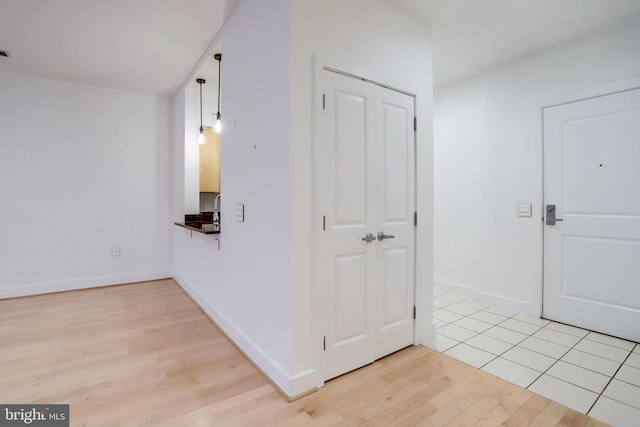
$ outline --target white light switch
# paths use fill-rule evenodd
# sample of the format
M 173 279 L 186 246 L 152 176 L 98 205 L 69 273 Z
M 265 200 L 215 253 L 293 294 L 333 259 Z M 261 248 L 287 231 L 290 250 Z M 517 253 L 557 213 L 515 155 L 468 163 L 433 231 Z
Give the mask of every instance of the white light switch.
M 237 204 L 236 207 L 236 217 L 238 222 L 244 222 L 244 205 L 242 204 Z
M 532 204 L 528 203 L 518 203 L 517 206 L 517 216 L 522 217 L 531 217 L 532 215 Z

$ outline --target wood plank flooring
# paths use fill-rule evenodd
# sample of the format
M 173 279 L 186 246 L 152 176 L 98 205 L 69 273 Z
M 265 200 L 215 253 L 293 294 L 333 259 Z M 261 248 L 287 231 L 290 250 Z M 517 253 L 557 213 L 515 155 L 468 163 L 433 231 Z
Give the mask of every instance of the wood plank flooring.
M 322 390 L 290 404 L 223 335 L 172 280 L 160 281 L 5 300 L 0 300 L 0 403 L 70 403 L 71 426 L 435 426 L 601 426 L 605 424 L 425 347 L 410 347 L 363 368 L 328 382 Z

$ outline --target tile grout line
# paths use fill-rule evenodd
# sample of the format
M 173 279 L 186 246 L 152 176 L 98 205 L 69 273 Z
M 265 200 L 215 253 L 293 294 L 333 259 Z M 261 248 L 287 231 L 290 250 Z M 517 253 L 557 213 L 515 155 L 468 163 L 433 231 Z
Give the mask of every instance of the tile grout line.
M 492 326 L 486 330 L 482 332 L 478 332 L 458 325 L 453 325 L 462 328 L 474 333 L 476 334 L 462 341 L 458 341 L 458 340 L 443 334 L 440 334 L 450 339 L 453 339 L 459 342 L 446 350 L 447 351 L 457 346 L 462 343 L 464 343 L 470 339 L 482 334 L 488 330 L 502 323 L 518 314 L 519 313 L 515 313 L 515 314 L 509 317 L 498 315 L 496 316 L 505 317 L 505 319 L 501 321 L 497 324 L 492 324 Z M 461 318 L 456 320 L 452 322 L 447 322 L 444 326 L 451 325 L 465 318 L 469 318 L 470 316 L 479 312 L 484 311 L 490 308 L 494 308 L 489 305 L 482 309 L 478 309 L 474 312 L 467 315 L 463 315 L 446 309 L 446 307 L 437 309 L 440 310 L 445 310 L 452 314 L 456 314 L 462 316 Z M 448 306 L 447 307 L 454 305 L 460 304 L 462 301 L 461 302 L 453 303 Z M 436 335 L 438 330 L 440 328 L 436 328 Z M 471 318 L 474 320 L 480 320 Z M 488 321 L 483 323 L 489 323 Z M 488 313 L 491 314 L 493 313 Z M 478 349 L 481 350 L 483 349 Z
M 469 340 L 479 335 L 483 334 L 488 330 L 502 323 L 518 314 L 516 313 L 508 317 L 496 314 L 496 316 L 505 317 L 505 319 L 501 321 L 497 324 L 492 324 L 492 326 L 486 330 L 482 332 L 477 332 L 459 325 L 453 325 L 462 328 L 475 333 L 476 334 L 462 341 L 454 340 L 459 342 L 442 352 L 443 353 L 452 349 L 463 343 L 465 343 Z M 451 325 L 458 321 L 463 319 L 468 318 L 472 315 L 482 311 L 483 312 L 488 309 L 495 307 L 488 305 L 482 309 L 478 309 L 474 312 L 467 315 L 463 315 L 446 309 L 446 307 L 439 308 L 439 310 L 445 310 L 451 313 L 456 314 L 462 316 L 461 318 L 456 320 L 452 322 L 447 322 L 447 324 L 442 326 Z M 453 303 L 447 306 L 448 307 L 459 304 L 463 301 L 470 299 L 468 298 L 464 298 L 466 299 L 456 303 Z M 481 351 L 485 351 L 469 344 L 466 344 Z M 440 334 L 450 339 L 454 339 L 443 334 Z M 436 335 L 438 330 L 440 328 L 436 328 Z M 474 320 L 480 320 L 471 318 Z M 489 323 L 488 321 L 483 323 Z M 493 314 L 492 312 L 488 314 Z M 491 354 L 493 353 L 487 352 Z
M 532 334 L 528 334 L 505 327 L 502 328 L 524 335 L 528 337 L 519 341 L 515 344 L 501 339 L 492 337 L 484 334 L 489 330 L 497 326 L 499 326 L 503 323 L 511 319 L 516 320 L 518 319 L 512 319 L 519 313 L 517 313 L 509 317 L 508 317 L 496 324 L 491 324 L 492 326 L 482 332 L 477 332 L 464 327 L 465 326 L 453 325 L 465 329 L 466 329 L 472 332 L 476 332 L 476 335 L 472 336 L 465 340 L 460 342 L 452 347 L 451 348 L 463 343 L 467 343 L 470 339 L 474 338 L 479 335 L 487 336 L 488 337 L 502 342 L 511 346 L 511 347 L 498 355 L 493 359 L 482 366 L 483 368 L 487 364 L 499 357 L 519 344 L 528 338 L 532 336 Z M 453 322 L 449 322 L 448 324 L 453 324 L 464 318 L 467 318 L 476 313 L 482 311 L 484 311 L 492 306 L 489 306 L 477 311 L 461 318 Z M 479 350 L 484 351 L 488 353 L 493 355 L 493 353 L 483 349 L 477 347 L 471 344 L 466 344 Z M 534 334 L 543 328 L 544 327 L 539 327 L 539 329 L 534 332 Z M 471 319 L 475 320 L 480 321 L 480 320 L 473 318 Z M 501 317 L 506 317 L 501 315 L 497 315 Z M 528 322 L 522 322 L 528 324 Z M 488 323 L 487 321 L 483 323 Z
M 525 334 L 519 331 L 514 331 L 515 332 L 522 333 L 523 335 L 527 335 L 527 337 L 517 343 L 512 345 L 510 349 L 502 353 L 499 357 L 512 349 L 516 347 L 527 339 L 533 337 L 534 334 L 541 330 L 549 324 L 539 327 L 536 331 L 531 334 Z M 531 367 L 522 364 L 508 359 L 504 359 L 521 366 L 532 370 L 536 372 L 540 372 Z M 522 387 L 528 390 L 528 388 L 545 373 L 540 373 L 536 378 L 527 385 L 527 387 Z M 546 356 L 548 356 L 522 347 L 518 347 L 527 350 Z M 504 328 L 509 330 L 513 331 L 512 330 L 508 328 Z M 511 317 L 512 319 L 515 315 Z M 538 324 L 534 326 L 539 326 Z M 483 367 L 487 365 L 485 364 Z M 528 322 L 523 322 L 526 323 Z
M 598 396 L 594 402 L 589 409 L 587 413 L 591 411 L 597 402 L 603 395 L 604 392 L 608 387 L 614 379 L 617 374 L 624 365 L 639 344 L 637 342 L 631 349 L 616 371 L 609 379 L 609 380 L 602 390 L 602 391 Z M 624 402 L 620 402 L 619 400 L 606 396 L 604 396 L 619 403 L 624 404 L 633 408 L 634 406 L 628 405 Z M 640 409 L 639 407 L 635 409 Z M 622 381 L 625 382 L 627 381 Z
M 473 344 L 465 344 L 472 347 L 490 354 L 494 356 L 493 358 L 478 368 L 482 370 L 485 366 L 499 358 L 507 352 L 511 350 L 517 346 L 528 338 L 532 337 L 538 332 L 548 326 L 551 322 L 551 321 L 543 326 L 541 326 L 538 324 L 534 324 L 524 321 L 520 322 L 525 323 L 538 327 L 538 329 L 532 333 L 528 334 L 505 327 L 507 330 L 526 335 L 526 337 L 515 344 L 501 340 L 497 338 L 493 338 L 510 345 L 511 347 L 504 351 L 498 355 L 494 355 L 494 354 L 490 352 L 472 345 Z M 555 361 L 545 371 L 541 373 L 532 381 L 524 388 L 527 389 L 553 366 L 582 340 L 581 338 L 573 347 L 570 348 L 563 354 L 558 358 L 552 357 Z M 495 324 L 490 328 L 471 337 L 464 341 L 462 341 L 448 349 L 449 350 L 459 345 L 460 344 L 465 343 L 471 339 L 479 335 L 483 335 L 487 331 L 505 322 L 510 319 L 517 320 L 513 318 L 519 313 L 517 313 L 507 318 L 497 324 Z M 536 372 L 541 372 L 531 367 L 524 365 L 518 362 L 512 361 L 508 359 L 503 359 L 518 365 L 532 370 Z M 544 356 L 551 357 L 547 355 L 536 351 L 523 348 L 525 349 Z M 478 311 L 484 311 L 492 306 L 490 306 Z M 545 340 L 541 338 L 537 338 L 554 344 L 556 343 Z M 463 317 L 469 317 L 472 313 L 471 314 Z M 467 329 L 462 326 L 458 326 L 465 329 Z M 566 382 L 564 380 L 558 379 L 558 380 Z M 456 322 L 462 319 L 462 318 L 455 321 Z M 448 324 L 454 323 L 453 321 Z M 554 332 L 560 332 L 559 330 Z M 492 339 L 493 337 L 488 336 Z M 570 333 L 566 335 L 571 335 Z M 473 319 L 476 320 L 478 319 Z M 543 319 L 546 320 L 548 319 Z M 459 325 L 454 325 L 457 326 Z
M 581 337 L 565 332 L 550 328 L 552 331 L 574 336 L 580 338 L 574 345 L 570 347 L 559 357 L 551 357 L 556 360 L 543 372 L 534 379 L 528 386 L 523 388 L 528 390 L 530 386 L 543 376 L 546 374 L 551 377 L 590 392 L 595 393 L 593 391 L 581 386 L 556 377 L 546 373 L 572 350 L 581 351 L 575 348 L 577 345 L 584 340 L 595 342 L 599 344 L 605 345 L 619 349 L 623 349 L 614 345 L 604 343 L 586 338 L 592 332 L 596 332 L 586 329 L 575 327 L 587 331 L 585 335 Z M 524 323 L 530 324 L 535 326 L 539 326 L 537 330 L 529 335 L 522 332 L 513 330 L 509 328 L 504 328 L 527 336 L 527 337 L 515 344 L 495 338 L 496 339 L 512 346 L 498 355 L 497 356 L 490 352 L 469 344 L 465 344 L 467 345 L 481 351 L 491 354 L 493 358 L 478 368 L 476 369 L 481 369 L 490 363 L 499 358 L 507 352 L 516 347 L 528 338 L 532 337 L 541 330 L 554 323 L 562 324 L 564 323 L 551 321 L 542 317 L 540 318 L 549 322 L 543 326 L 519 320 Z M 609 376 L 609 380 L 600 393 L 598 393 L 596 398 L 586 413 L 587 414 L 591 411 L 609 385 L 613 380 L 615 376 L 629 358 L 633 352 L 640 344 L 634 343 L 635 344 L 629 352 L 622 363 L 621 362 L 616 371 L 613 375 Z M 518 320 L 513 318 L 519 314 L 517 312 L 509 317 L 496 314 L 497 315 L 506 318 L 497 324 L 492 324 L 492 326 L 482 332 L 478 332 L 459 325 L 453 325 L 475 333 L 474 335 L 463 341 L 461 341 L 444 351 L 450 350 L 471 339 L 480 335 L 484 335 L 485 332 L 505 322 L 510 319 Z M 494 307 L 490 305 L 482 309 L 478 309 L 474 312 L 467 315 L 460 314 L 453 311 L 447 310 L 448 312 L 462 316 L 461 318 L 451 322 L 447 322 L 444 326 L 452 324 L 479 312 L 486 312 L 486 310 Z M 572 364 L 574 363 L 563 361 L 566 363 L 599 374 L 608 376 L 597 371 L 594 371 L 583 366 Z M 540 372 L 533 368 L 511 360 L 505 359 L 511 362 L 534 371 Z M 448 307 L 460 304 L 461 305 L 462 301 L 468 300 L 470 298 L 464 298 L 466 299 L 459 302 L 452 303 L 446 307 L 437 308 L 440 310 L 444 310 Z M 595 355 L 588 352 L 583 352 L 587 354 L 616 362 L 616 361 L 600 355 Z M 549 355 L 532 350 L 529 350 L 538 354 L 549 357 Z M 634 407 L 626 404 L 615 399 L 612 400 L 625 405 L 634 408 Z M 538 338 L 538 339 L 549 342 L 553 344 L 558 344 L 554 342 L 546 340 L 542 338 Z M 484 322 L 478 319 L 470 318 L 477 321 Z M 443 335 L 452 340 L 453 338 Z M 456 338 L 455 341 L 459 341 Z M 494 338 L 489 336 L 488 336 L 490 338 Z
M 494 356 L 493 358 L 476 369 L 481 369 L 504 354 L 518 345 L 518 344 L 527 339 L 525 338 L 517 343 L 515 344 L 496 338 L 489 336 L 486 337 L 492 338 L 510 345 L 511 347 L 504 351 L 498 355 L 496 355 L 486 350 L 477 347 L 471 344 L 467 344 L 468 341 L 480 335 L 487 336 L 483 334 L 489 330 L 505 322 L 510 319 L 512 319 L 520 313 L 516 313 L 510 316 L 504 316 L 496 314 L 494 315 L 506 318 L 495 325 L 488 322 L 486 322 L 473 318 L 472 319 L 481 322 L 491 324 L 492 326 L 482 332 L 477 332 L 459 325 L 453 325 L 476 333 L 472 336 L 463 341 L 460 341 L 456 344 L 444 351 L 448 351 L 458 346 L 463 343 L 469 346 L 478 350 L 483 351 Z M 452 311 L 447 310 L 451 313 L 457 314 L 463 316 L 463 317 L 452 322 L 447 323 L 448 326 L 465 318 L 470 318 L 470 316 L 479 312 L 486 312 L 487 309 L 492 308 L 498 308 L 489 305 L 482 309 L 478 309 L 473 313 L 467 315 L 463 315 Z M 507 328 L 503 328 L 513 332 L 520 333 L 528 337 L 532 336 L 524 333 Z M 462 304 L 462 300 L 461 302 L 450 304 L 453 305 Z M 440 310 L 446 310 L 447 307 L 444 307 Z M 540 327 L 537 331 L 544 327 Z M 527 321 L 522 323 L 528 323 Z M 451 337 L 447 337 L 451 339 Z

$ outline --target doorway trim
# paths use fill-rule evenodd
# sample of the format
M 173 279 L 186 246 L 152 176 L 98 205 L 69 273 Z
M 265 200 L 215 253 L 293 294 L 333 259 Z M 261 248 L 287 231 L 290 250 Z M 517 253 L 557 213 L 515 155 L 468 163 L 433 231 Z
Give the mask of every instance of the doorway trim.
M 325 381 L 324 333 L 324 317 L 326 308 L 324 302 L 324 293 L 317 278 L 318 259 L 317 246 L 317 233 L 322 220 L 322 212 L 318 203 L 319 175 L 317 167 L 319 145 L 321 141 L 318 125 L 321 121 L 322 107 L 322 96 L 325 85 L 323 72 L 331 72 L 378 86 L 412 97 L 414 106 L 414 116 L 418 118 L 417 101 L 417 91 L 401 89 L 393 85 L 384 83 L 374 74 L 346 64 L 341 64 L 330 66 L 326 64 L 337 63 L 315 55 L 314 60 L 314 76 L 313 119 L 314 127 L 313 131 L 312 168 L 312 179 L 313 203 L 311 223 L 312 227 L 313 257 L 312 265 L 313 287 L 312 294 L 314 299 L 313 308 L 313 340 L 317 385 L 318 389 L 323 386 Z M 435 334 L 435 328 L 426 332 L 419 327 L 420 313 L 423 308 L 418 297 L 418 270 L 417 265 L 418 253 L 418 226 L 413 229 L 414 237 L 413 299 L 417 314 L 413 320 L 413 346 L 425 342 L 425 336 L 428 338 L 431 333 Z M 418 193 L 419 189 L 418 170 L 418 136 L 417 129 L 414 133 L 414 206 L 418 211 Z

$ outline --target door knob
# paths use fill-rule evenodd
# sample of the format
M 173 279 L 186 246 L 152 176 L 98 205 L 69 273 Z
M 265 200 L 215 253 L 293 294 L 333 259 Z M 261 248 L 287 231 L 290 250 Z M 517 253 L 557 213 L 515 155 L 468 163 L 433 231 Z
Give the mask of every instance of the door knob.
M 376 238 L 373 234 L 369 232 L 362 238 L 362 240 L 368 243 L 369 243 L 375 240 Z
M 556 205 L 554 204 L 550 204 L 546 205 L 546 225 L 555 225 L 557 221 L 563 221 L 563 219 L 556 218 Z
M 383 241 L 384 239 L 388 239 L 395 238 L 395 236 L 393 235 L 387 235 L 382 232 L 382 231 L 377 234 L 377 238 L 379 241 Z

